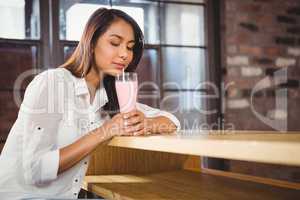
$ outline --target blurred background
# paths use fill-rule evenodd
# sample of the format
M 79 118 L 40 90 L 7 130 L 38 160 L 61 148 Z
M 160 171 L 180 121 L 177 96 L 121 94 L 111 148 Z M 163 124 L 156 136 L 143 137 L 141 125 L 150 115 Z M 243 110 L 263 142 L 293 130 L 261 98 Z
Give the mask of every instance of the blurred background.
M 296 0 L 164 0 L 159 1 L 142 0 L 0 0 L 0 106 L 0 152 L 10 129 L 16 119 L 19 105 L 14 98 L 14 93 L 23 93 L 32 76 L 25 75 L 32 70 L 43 70 L 61 65 L 70 55 L 78 43 L 85 24 L 92 12 L 101 7 L 121 9 L 133 17 L 143 30 L 145 37 L 145 50 L 138 69 L 140 83 L 144 83 L 139 92 L 139 101 L 174 113 L 180 120 L 184 129 L 224 129 L 231 128 L 239 130 L 275 130 L 272 126 L 265 123 L 253 113 L 253 109 L 262 116 L 280 122 L 286 122 L 286 130 L 295 131 L 300 129 L 298 118 L 300 111 L 299 104 L 300 94 L 299 89 L 300 67 L 300 2 Z M 215 159 L 212 166 L 233 171 L 300 182 L 300 170 L 297 168 Z M 251 92 L 258 82 L 266 78 L 269 80 L 262 84 L 264 89 L 256 93 L 251 101 Z M 281 69 L 284 73 L 284 80 L 277 84 L 271 85 L 275 73 Z M 287 99 L 287 109 L 277 109 L 276 98 Z M 25 78 L 20 87 L 14 87 L 16 80 Z M 207 81 L 211 84 L 202 84 Z M 146 84 L 150 82 L 157 84 Z

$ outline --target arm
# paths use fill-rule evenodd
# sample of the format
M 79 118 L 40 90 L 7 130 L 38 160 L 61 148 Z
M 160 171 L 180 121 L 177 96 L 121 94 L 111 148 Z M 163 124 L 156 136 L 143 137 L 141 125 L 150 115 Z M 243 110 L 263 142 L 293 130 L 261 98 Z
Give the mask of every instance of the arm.
M 123 134 L 121 129 L 123 124 L 122 115 L 117 115 L 112 119 L 103 124 L 102 126 L 88 133 L 83 137 L 72 143 L 60 149 L 57 145 L 58 128 L 62 118 L 61 114 L 55 110 L 59 107 L 57 102 L 60 102 L 57 97 L 57 85 L 52 74 L 49 72 L 43 73 L 35 77 L 33 81 L 27 86 L 18 117 L 22 123 L 23 131 L 20 140 L 22 140 L 22 163 L 24 179 L 27 184 L 39 185 L 50 182 L 56 179 L 58 174 L 72 167 L 95 149 L 97 145 L 117 134 Z M 69 135 L 73 133 L 65 133 Z M 49 104 L 51 109 L 49 111 Z
M 88 155 L 101 143 L 109 139 L 114 135 L 108 131 L 105 131 L 104 124 L 103 126 L 94 130 L 90 132 L 73 143 L 64 147 L 59 150 L 59 166 L 58 173 L 61 173 L 65 171 L 73 166 L 81 160 Z
M 181 126 L 179 121 L 176 116 L 166 111 L 154 108 L 144 104 L 138 103 L 137 105 L 137 109 L 142 112 L 145 116 L 146 120 L 146 125 L 150 126 L 150 132 L 154 134 L 157 133 L 162 134 L 166 133 L 167 134 L 172 133 L 181 129 Z
M 53 74 L 49 72 L 43 72 L 35 77 L 26 88 L 24 98 L 19 111 L 18 118 L 22 123 L 22 133 L 21 137 L 22 143 L 22 166 L 25 182 L 28 184 L 32 184 L 37 185 L 54 180 L 57 176 L 58 163 L 59 157 L 59 152 L 56 145 L 58 126 L 62 116 L 56 112 L 47 110 L 49 105 L 54 105 L 55 103 L 53 99 L 49 100 L 50 96 L 54 96 L 53 92 L 49 89 L 53 84 Z
M 150 117 L 145 119 L 146 121 L 146 123 L 149 128 L 150 133 L 157 134 L 168 134 L 173 133 L 177 130 L 177 126 L 168 118 L 164 116 L 156 116 L 158 117 L 154 117 L 150 118 Z
M 120 114 L 115 115 L 111 120 L 107 121 L 100 127 L 95 129 L 79 139 L 73 143 L 65 147 L 60 149 L 59 158 L 60 156 L 59 162 L 59 166 L 58 173 L 61 173 L 66 170 L 70 168 L 81 160 L 86 156 L 92 152 L 99 144 L 117 135 L 132 135 L 132 132 L 125 132 L 124 122 L 124 118 L 125 118 L 123 114 L 119 113 Z
M 175 116 L 168 112 L 153 108 L 144 104 L 138 103 L 137 106 L 137 110 L 124 114 L 125 118 L 125 128 L 126 126 L 125 131 L 131 132 L 134 135 L 161 134 L 168 134 L 180 130 L 180 122 Z
M 111 122 L 107 122 L 101 127 L 92 131 L 86 135 L 75 142 L 61 149 L 60 150 L 59 173 L 60 173 L 73 166 L 96 148 L 98 144 L 110 138 L 115 135 L 141 135 L 149 133 L 152 134 L 168 134 L 173 133 L 177 130 L 180 130 L 180 123 L 176 117 L 170 113 L 157 109 L 151 107 L 143 104 L 138 103 L 138 109 L 141 111 L 135 111 L 125 114 L 119 114 L 114 117 Z M 118 130 L 111 133 L 113 123 L 114 124 L 119 124 L 122 130 Z M 128 123 L 125 125 L 123 119 Z M 135 126 L 130 126 L 131 124 L 135 124 Z M 124 131 L 123 133 L 123 126 L 125 126 Z M 138 122 L 143 121 L 143 124 Z

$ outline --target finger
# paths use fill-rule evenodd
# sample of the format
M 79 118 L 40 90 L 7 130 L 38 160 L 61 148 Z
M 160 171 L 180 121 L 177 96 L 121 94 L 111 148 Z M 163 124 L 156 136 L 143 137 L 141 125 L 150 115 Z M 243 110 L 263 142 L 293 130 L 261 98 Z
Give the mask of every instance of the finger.
M 123 118 L 126 119 L 127 119 L 133 116 L 138 115 L 140 114 L 138 110 L 133 110 L 133 111 L 126 113 L 123 114 Z
M 123 128 L 119 130 L 119 135 L 122 136 L 130 136 L 134 133 L 132 132 L 127 132 L 125 128 Z
M 122 134 L 119 132 L 124 131 L 125 126 L 124 125 L 124 121 L 122 117 L 120 116 L 122 115 L 116 116 L 118 115 L 113 116 L 115 117 L 110 123 L 110 124 L 107 128 L 109 129 L 107 130 L 113 133 L 117 133 L 118 135 Z
M 141 130 L 134 132 L 133 135 L 134 136 L 147 135 L 145 133 L 145 129 L 141 129 Z
M 117 114 L 112 118 L 115 123 L 121 123 L 119 124 L 123 123 L 124 117 L 123 119 L 123 114 L 119 113 Z
M 124 125 L 127 126 L 131 126 L 136 124 L 139 123 L 143 122 L 143 118 L 140 116 L 135 116 L 128 119 L 125 119 L 124 121 Z
M 144 124 L 143 123 L 139 123 L 139 124 L 132 126 L 127 127 L 125 128 L 125 132 L 130 133 L 132 133 L 138 131 L 142 129 L 144 129 Z
M 128 132 L 122 131 L 121 134 L 121 136 L 132 136 L 133 134 L 133 132 Z
M 124 130 L 126 131 L 124 132 L 131 133 L 138 131 L 142 129 L 144 129 L 143 124 L 139 123 L 141 124 L 133 125 L 135 126 L 126 127 Z

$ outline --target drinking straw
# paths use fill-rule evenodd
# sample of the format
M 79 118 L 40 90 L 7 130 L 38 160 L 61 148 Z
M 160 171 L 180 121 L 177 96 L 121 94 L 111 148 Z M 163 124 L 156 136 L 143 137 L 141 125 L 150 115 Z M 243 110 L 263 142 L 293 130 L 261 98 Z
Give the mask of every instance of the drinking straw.
M 125 82 L 125 79 L 124 68 L 122 70 L 123 82 Z

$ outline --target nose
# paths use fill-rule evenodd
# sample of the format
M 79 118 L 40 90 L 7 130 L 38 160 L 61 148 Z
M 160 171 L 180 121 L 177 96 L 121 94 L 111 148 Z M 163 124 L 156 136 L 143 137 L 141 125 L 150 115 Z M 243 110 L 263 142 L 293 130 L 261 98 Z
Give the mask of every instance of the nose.
M 128 57 L 128 52 L 127 47 L 121 47 L 119 51 L 119 57 L 120 57 L 124 60 L 126 60 Z

